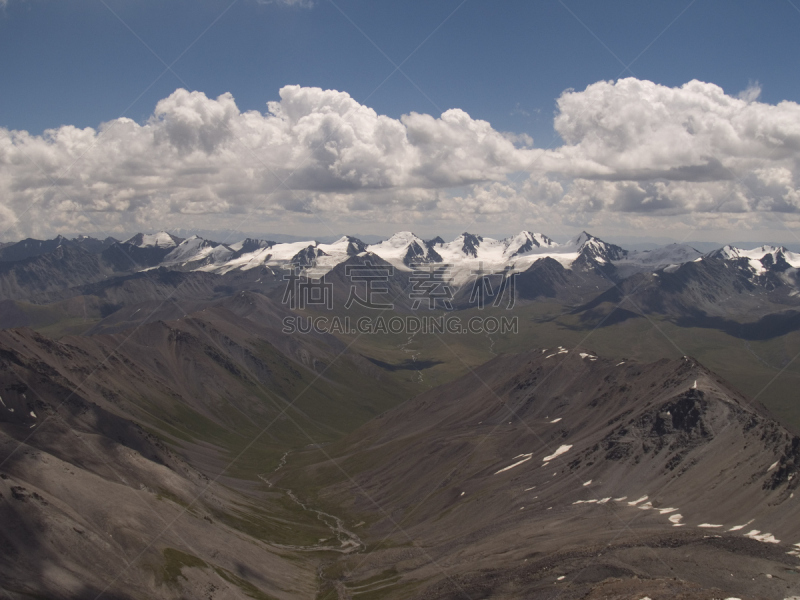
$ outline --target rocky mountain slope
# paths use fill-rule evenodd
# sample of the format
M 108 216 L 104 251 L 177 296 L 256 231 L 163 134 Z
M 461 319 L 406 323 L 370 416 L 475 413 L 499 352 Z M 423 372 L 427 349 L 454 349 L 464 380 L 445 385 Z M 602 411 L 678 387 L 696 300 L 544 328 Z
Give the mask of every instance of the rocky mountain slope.
M 354 518 L 368 523 L 362 537 L 373 552 L 364 557 L 342 559 L 328 565 L 329 585 L 356 595 L 370 591 L 384 598 L 540 597 L 545 598 L 725 598 L 786 598 L 800 594 L 800 497 L 796 497 L 800 464 L 800 439 L 691 358 L 645 364 L 607 360 L 587 350 L 568 351 L 557 347 L 497 358 L 454 382 L 430 391 L 372 421 L 326 452 L 332 458 L 316 461 L 318 450 L 291 457 L 280 485 L 310 485 L 314 481 L 330 482 L 317 491 L 320 501 L 347 507 Z M 346 479 L 336 472 L 332 461 L 349 474 Z
M 0 515 L 0 588 L 9 598 L 308 598 L 317 592 L 315 552 L 350 552 L 354 547 L 339 542 L 335 519 L 321 520 L 319 514 L 302 506 L 281 490 L 270 490 L 258 477 L 274 469 L 287 448 L 331 441 L 403 398 L 402 387 L 382 381 L 384 374 L 371 363 L 328 335 L 286 336 L 281 333 L 284 308 L 259 294 L 241 292 L 175 322 L 156 321 L 121 333 L 63 338 L 58 342 L 25 328 L 0 332 Z
M 765 246 L 749 251 L 745 251 L 728 246 L 690 261 L 659 268 L 650 272 L 640 272 L 622 280 L 576 310 L 579 313 L 605 314 L 613 306 L 637 313 L 665 315 L 684 325 L 717 328 L 748 339 L 759 339 L 753 335 L 759 330 L 773 334 L 778 330 L 786 333 L 798 328 L 795 324 L 800 306 L 800 256 L 780 248 Z

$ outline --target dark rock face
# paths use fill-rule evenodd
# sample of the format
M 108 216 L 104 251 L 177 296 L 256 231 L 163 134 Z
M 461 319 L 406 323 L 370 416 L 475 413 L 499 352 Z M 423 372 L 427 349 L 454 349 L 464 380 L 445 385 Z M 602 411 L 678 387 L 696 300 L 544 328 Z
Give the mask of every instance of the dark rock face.
M 442 259 L 432 246 L 422 246 L 415 241 L 409 245 L 406 253 L 403 258 L 403 262 L 405 265 L 410 267 L 415 264 L 440 263 Z
M 297 267 L 312 267 L 316 265 L 316 259 L 326 254 L 320 249 L 313 246 L 308 246 L 296 254 L 290 261 L 292 266 Z
M 481 236 L 465 232 L 463 235 L 463 239 L 462 252 L 468 256 L 477 257 L 478 249 L 483 240 Z

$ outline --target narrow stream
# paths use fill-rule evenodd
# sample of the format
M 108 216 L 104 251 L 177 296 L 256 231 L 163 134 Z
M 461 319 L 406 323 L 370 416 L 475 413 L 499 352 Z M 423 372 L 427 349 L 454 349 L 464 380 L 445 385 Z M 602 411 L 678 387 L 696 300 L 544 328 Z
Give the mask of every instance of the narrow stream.
M 366 546 L 355 533 L 347 529 L 342 519 L 336 516 L 311 507 L 303 502 L 289 489 L 276 487 L 265 474 L 257 476 L 267 484 L 269 488 L 283 491 L 294 502 L 304 510 L 315 513 L 318 519 L 328 527 L 339 545 L 316 544 L 311 546 L 272 544 L 277 547 L 299 551 L 311 552 L 320 551 L 333 551 L 347 554 L 363 550 Z M 290 452 L 286 452 L 281 459 L 277 467 L 269 475 L 273 474 L 284 466 Z

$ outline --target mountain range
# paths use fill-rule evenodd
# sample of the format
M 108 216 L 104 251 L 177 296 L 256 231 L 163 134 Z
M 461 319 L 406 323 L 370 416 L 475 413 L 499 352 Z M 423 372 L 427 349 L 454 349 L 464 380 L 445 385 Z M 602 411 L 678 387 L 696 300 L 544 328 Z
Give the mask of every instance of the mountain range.
M 448 243 L 439 238 L 424 240 L 410 232 L 400 232 L 379 243 L 367 244 L 347 235 L 330 244 L 307 241 L 283 243 L 248 238 L 233 244 L 223 244 L 195 236 L 183 239 L 162 231 L 154 234 L 138 234 L 123 242 L 108 238 L 102 241 L 84 236 L 70 240 L 59 236 L 53 240 L 25 240 L 0 247 L 0 294 L 6 299 L 33 296 L 38 292 L 106 278 L 112 274 L 136 272 L 155 268 L 191 272 L 197 271 L 223 275 L 230 272 L 266 268 L 272 270 L 299 268 L 310 277 L 320 277 L 355 256 L 384 261 L 399 271 L 411 271 L 414 265 L 438 266 L 443 280 L 455 287 L 460 287 L 484 274 L 523 273 L 539 261 L 550 258 L 565 268 L 581 271 L 599 270 L 616 282 L 641 272 L 670 274 L 690 262 L 729 264 L 739 274 L 756 283 L 771 280 L 773 286 L 796 286 L 796 270 L 800 265 L 800 256 L 781 247 L 764 246 L 749 251 L 729 246 L 704 254 L 687 245 L 675 244 L 647 251 L 629 251 L 584 232 L 565 244 L 558 244 L 544 234 L 525 231 L 501 241 L 466 232 Z M 75 276 L 82 264 L 95 273 Z M 53 275 L 51 286 L 44 281 Z M 74 272 L 69 278 L 65 277 L 67 270 Z
M 410 310 L 409 293 L 416 273 L 427 273 L 448 288 L 454 309 L 475 308 L 477 287 L 490 289 L 489 302 L 499 290 L 508 289 L 513 276 L 513 292 L 517 301 L 555 301 L 567 306 L 587 324 L 609 324 L 638 315 L 657 314 L 687 324 L 738 333 L 743 322 L 757 327 L 760 319 L 770 319 L 771 330 L 800 326 L 800 281 L 797 276 L 800 256 L 781 247 L 767 246 L 749 250 L 727 246 L 704 254 L 687 245 L 675 244 L 647 251 L 629 251 L 584 232 L 563 245 L 542 234 L 523 231 L 502 241 L 466 233 L 447 243 L 440 238 L 424 240 L 409 232 L 400 232 L 377 244 L 367 244 L 347 235 L 333 243 L 302 242 L 280 243 L 248 238 L 233 244 L 223 244 L 193 236 L 185 240 L 165 232 L 136 235 L 122 242 L 109 238 L 102 241 L 86 237 L 41 241 L 29 239 L 0 248 L 0 300 L 5 306 L 0 328 L 36 324 L 33 312 L 45 319 L 41 310 L 30 306 L 50 306 L 57 312 L 52 321 L 70 315 L 106 319 L 116 328 L 134 323 L 127 318 L 134 312 L 140 317 L 177 316 L 174 301 L 197 307 L 239 290 L 257 291 L 278 299 L 283 296 L 290 272 L 332 283 L 337 306 L 344 305 L 353 287 L 349 269 L 371 266 L 390 280 L 387 293 L 400 310 Z M 160 309 L 151 314 L 141 302 L 154 302 Z
M 585 233 L 562 245 L 539 233 L 523 232 L 502 240 L 466 233 L 449 242 L 402 232 L 371 245 L 348 235 L 332 243 L 243 240 L 232 245 L 156 232 L 127 239 L 26 240 L 0 248 L 0 567 L 0 590 L 10 598 L 237 598 L 280 599 L 461 598 L 760 598 L 779 600 L 800 597 L 800 515 L 796 497 L 800 468 L 800 423 L 793 363 L 800 329 L 799 256 L 772 245 L 750 250 L 726 246 L 704 254 L 685 244 L 632 252 Z M 330 284 L 334 316 L 377 316 L 369 307 L 343 308 L 351 292 L 353 268 L 384 273 L 382 298 L 407 299 L 419 273 L 434 273 L 452 292 L 452 310 L 432 310 L 431 315 L 519 319 L 512 334 L 421 334 L 404 331 L 364 335 L 319 331 L 287 335 L 285 320 L 331 316 L 323 306 L 295 307 L 286 302 L 287 279 L 298 274 Z M 500 290 L 513 282 L 516 305 L 475 307 L 475 289 Z M 399 301 L 379 315 L 405 319 L 415 308 Z

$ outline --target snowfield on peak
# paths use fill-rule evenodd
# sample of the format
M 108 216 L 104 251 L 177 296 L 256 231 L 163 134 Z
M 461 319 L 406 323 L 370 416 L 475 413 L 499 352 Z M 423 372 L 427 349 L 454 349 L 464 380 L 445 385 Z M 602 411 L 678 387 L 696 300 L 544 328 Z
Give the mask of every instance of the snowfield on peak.
M 182 240 L 164 231 L 161 231 L 154 234 L 138 234 L 130 238 L 123 243 L 125 243 L 140 247 L 145 247 L 168 248 L 175 247 L 184 240 Z
M 426 240 L 410 231 L 401 231 L 380 242 L 368 245 L 355 237 L 345 236 L 331 243 L 321 243 L 314 240 L 279 243 L 250 238 L 231 244 L 220 244 L 194 235 L 185 240 L 163 231 L 151 234 L 137 234 L 124 243 L 140 247 L 169 251 L 158 266 L 223 274 L 236 270 L 246 271 L 259 267 L 283 269 L 300 268 L 308 277 L 320 278 L 351 257 L 361 255 L 368 259 L 370 254 L 392 265 L 396 271 L 411 272 L 414 265 L 429 265 L 440 273 L 442 281 L 458 289 L 480 277 L 525 272 L 541 259 L 551 259 L 567 270 L 605 271 L 605 276 L 619 280 L 645 271 L 659 277 L 674 273 L 689 263 L 715 264 L 719 261 L 756 285 L 787 285 L 798 290 L 797 271 L 800 267 L 800 255 L 777 246 L 763 246 L 750 250 L 728 246 L 703 254 L 688 244 L 673 244 L 647 251 L 629 251 L 584 232 L 561 245 L 544 234 L 524 230 L 509 237 L 498 239 L 465 232 L 448 242 L 439 237 Z M 155 268 L 151 262 L 147 268 Z
M 427 242 L 410 232 L 398 233 L 382 243 L 368 246 L 367 250 L 394 265 L 399 269 L 409 271 L 414 263 L 438 263 L 448 266 L 443 278 L 454 285 L 461 286 L 480 274 L 497 274 L 511 270 L 520 271 L 527 269 L 537 260 L 547 257 L 555 259 L 568 269 L 580 254 L 580 247 L 561 246 L 543 234 L 523 231 L 516 235 L 502 240 L 466 233 L 449 242 L 435 241 Z
M 182 264 L 199 261 L 207 261 L 213 264 L 217 264 L 222 263 L 230 259 L 234 253 L 232 249 L 224 245 L 206 240 L 197 236 L 193 236 L 183 241 L 168 254 L 167 254 L 162 263 L 163 266 Z
M 580 256 L 602 265 L 625 258 L 627 251 L 584 232 L 566 244 L 559 244 L 542 233 L 523 231 L 504 239 L 495 239 L 465 232 L 450 242 L 437 238 L 426 241 L 409 231 L 398 232 L 385 240 L 368 246 L 356 238 L 347 235 L 328 245 L 313 240 L 285 243 L 277 243 L 249 238 L 233 244 L 222 244 L 194 236 L 183 240 L 163 231 L 155 234 L 138 234 L 125 242 L 140 247 L 173 248 L 162 261 L 163 266 L 224 274 L 234 270 L 246 271 L 260 266 L 281 268 L 300 267 L 310 277 L 319 278 L 352 256 L 364 253 L 371 253 L 402 271 L 411 271 L 414 264 L 442 265 L 444 280 L 455 286 L 461 286 L 482 274 L 486 275 L 525 271 L 539 259 L 553 258 L 568 270 Z
M 784 261 L 792 268 L 800 268 L 800 254 L 792 253 L 782 247 L 778 247 L 765 245 L 751 250 L 744 250 L 728 245 L 709 255 L 717 256 L 721 258 L 730 260 L 741 259 L 746 259 L 754 272 L 759 275 L 764 274 L 767 270 L 767 265 L 777 265 Z

